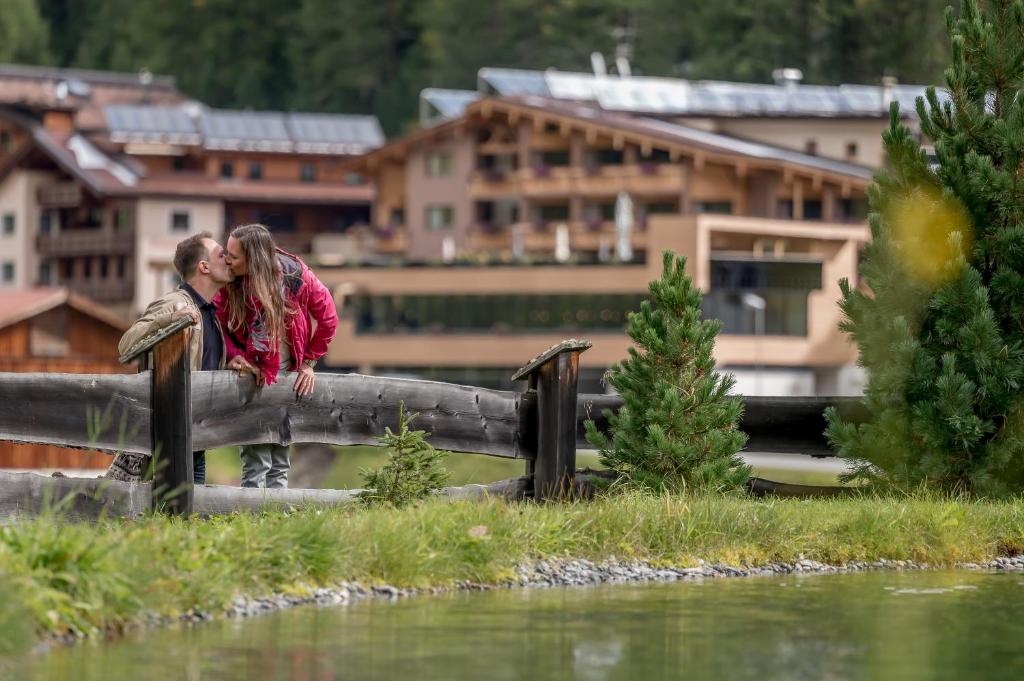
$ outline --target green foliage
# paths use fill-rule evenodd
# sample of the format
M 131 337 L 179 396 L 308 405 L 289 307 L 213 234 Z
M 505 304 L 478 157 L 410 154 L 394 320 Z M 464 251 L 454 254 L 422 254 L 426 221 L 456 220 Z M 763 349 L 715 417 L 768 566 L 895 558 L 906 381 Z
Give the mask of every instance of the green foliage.
M 15 63 L 48 64 L 52 60 L 49 48 L 49 34 L 48 27 L 41 15 L 35 0 L 1 0 L 0 5 L 0 63 Z
M 400 506 L 429 497 L 447 484 L 448 475 L 442 464 L 447 452 L 436 450 L 426 440 L 430 435 L 424 431 L 410 431 L 409 426 L 418 414 L 406 415 L 404 404 L 400 402 L 398 431 L 394 432 L 387 426 L 385 436 L 380 436 L 379 441 L 390 450 L 388 463 L 379 469 L 371 471 L 363 471 L 364 484 L 370 489 L 360 494 L 360 499 L 369 504 L 388 504 Z
M 833 409 L 827 413 L 829 440 L 856 466 L 851 476 L 880 484 L 912 488 L 925 483 L 946 489 L 998 494 L 1024 489 L 1024 414 L 1021 393 L 1024 382 L 1024 205 L 1019 174 L 1024 160 L 1024 99 L 1019 95 L 1024 72 L 1024 6 L 1019 1 L 988 2 L 982 10 L 974 0 L 962 4 L 960 19 L 947 14 L 953 58 L 945 75 L 952 101 L 940 105 L 933 89 L 916 102 L 923 133 L 934 142 L 938 163 L 933 168 L 893 105 L 891 127 L 882 137 L 891 167 L 878 175 L 870 190 L 872 243 L 866 247 L 860 274 L 869 292 L 842 281 L 843 329 L 856 341 L 868 378 L 865 396 L 871 420 L 860 426 L 844 422 Z M 931 258 L 922 277 L 921 249 Z
M 372 3 L 340 3 L 327 0 L 236 2 L 229 0 L 174 2 L 152 0 L 5 0 L 0 15 L 0 58 L 7 61 L 130 71 L 142 69 L 173 75 L 186 93 L 212 105 L 235 108 L 276 108 L 376 114 L 390 136 L 405 130 L 416 120 L 416 93 L 425 86 L 475 88 L 477 69 L 486 66 L 589 71 L 592 50 L 612 57 L 620 40 L 628 42 L 635 74 L 769 82 L 774 67 L 799 66 L 809 83 L 876 82 L 885 73 L 906 82 L 935 82 L 949 51 L 941 37 L 943 0 L 720 0 L 711 3 L 670 0 L 382 0 Z
M 713 350 L 720 322 L 702 319 L 700 292 L 685 273 L 685 259 L 667 251 L 663 254 L 663 275 L 649 285 L 651 300 L 642 302 L 640 312 L 629 313 L 628 332 L 636 347 L 629 348 L 629 358 L 611 368 L 607 379 L 625 401 L 618 413 L 607 412 L 612 438 L 600 433 L 592 421 L 586 421 L 588 441 L 600 451 L 601 462 L 631 484 L 652 489 L 736 489 L 745 483 L 751 472 L 738 455 L 747 438 L 738 428 L 743 402 L 727 394 L 734 384 L 733 377 L 715 372 Z

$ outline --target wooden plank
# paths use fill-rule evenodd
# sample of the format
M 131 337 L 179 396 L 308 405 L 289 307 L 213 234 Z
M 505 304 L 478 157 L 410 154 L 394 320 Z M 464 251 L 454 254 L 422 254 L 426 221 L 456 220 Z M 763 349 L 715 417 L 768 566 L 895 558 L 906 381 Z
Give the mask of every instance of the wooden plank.
M 518 433 L 526 406 L 518 393 L 427 381 L 366 376 L 355 374 L 317 374 L 315 391 L 309 398 L 297 399 L 292 387 L 293 379 L 287 373 L 279 383 L 257 391 L 251 377 L 237 377 L 233 372 L 199 372 L 193 374 L 194 446 L 199 449 L 247 443 L 272 442 L 285 445 L 297 442 L 314 442 L 339 445 L 378 444 L 376 438 L 384 433 L 386 427 L 397 428 L 399 403 L 403 402 L 407 411 L 419 413 L 412 427 L 431 433 L 430 442 L 435 448 L 512 458 L 532 457 L 532 450 L 521 445 Z
M 396 427 L 399 401 L 403 401 L 407 410 L 420 413 L 413 426 L 432 433 L 431 442 L 437 448 L 512 458 L 533 458 L 535 447 L 521 441 L 520 428 L 531 404 L 518 393 L 435 382 L 344 374 L 317 373 L 316 389 L 309 398 L 297 399 L 287 374 L 283 381 L 258 391 L 252 379 L 229 371 L 192 373 L 193 446 L 196 450 L 266 441 L 284 444 L 307 442 L 341 445 L 363 444 L 375 445 L 387 426 Z M 150 373 L 128 375 L 0 374 L 0 439 L 114 451 L 150 454 Z
M 153 454 L 153 508 L 170 514 L 186 516 L 191 515 L 193 503 L 193 464 L 190 347 L 191 328 L 186 328 L 158 343 L 153 350 L 152 393 L 151 404 L 157 406 L 152 410 L 151 429 L 151 450 Z
M 836 406 L 845 419 L 855 422 L 862 422 L 868 417 L 860 397 L 772 397 L 752 396 L 744 398 L 744 413 L 739 427 L 749 436 L 745 451 L 776 453 L 796 453 L 819 457 L 831 457 L 836 455 L 824 437 L 825 423 L 823 412 L 829 406 Z M 585 421 L 591 418 L 602 432 L 608 433 L 608 423 L 603 414 L 604 409 L 619 410 L 623 401 L 618 395 L 581 394 L 577 403 L 577 446 L 590 448 L 585 436 Z
M 147 483 L 134 483 L 92 478 L 48 477 L 33 473 L 0 473 L 0 526 L 25 518 L 37 517 L 48 512 L 72 521 L 94 521 L 106 518 L 137 518 L 149 514 L 151 505 L 151 485 Z M 204 517 L 241 511 L 258 512 L 272 509 L 316 505 L 332 506 L 354 503 L 359 490 L 260 489 L 201 485 L 195 487 L 193 514 Z M 449 488 L 440 491 L 439 496 L 451 499 L 478 499 L 486 496 L 520 499 L 527 493 L 527 478 L 516 478 L 488 484 Z
M 566 349 L 548 360 L 536 370 L 537 428 L 537 454 L 532 469 L 534 477 L 534 499 L 553 499 L 562 498 L 572 493 L 576 464 L 576 425 L 578 363 L 581 349 Z
M 108 452 L 121 450 L 148 454 L 150 449 L 150 375 L 2 373 L 0 377 L 0 439 L 98 450 Z

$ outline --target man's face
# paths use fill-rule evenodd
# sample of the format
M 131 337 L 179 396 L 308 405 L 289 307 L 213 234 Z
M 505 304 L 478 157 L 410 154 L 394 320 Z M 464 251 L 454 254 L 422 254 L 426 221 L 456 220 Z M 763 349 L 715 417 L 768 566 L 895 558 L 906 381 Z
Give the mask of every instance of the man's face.
M 215 283 L 222 286 L 232 281 L 234 277 L 227 263 L 225 250 L 214 239 L 204 239 L 203 242 L 209 253 L 209 258 L 207 262 L 209 270 L 208 274 Z
M 229 237 L 225 251 L 226 262 L 231 271 L 234 276 L 243 276 L 247 274 L 247 261 L 240 244 L 234 237 Z

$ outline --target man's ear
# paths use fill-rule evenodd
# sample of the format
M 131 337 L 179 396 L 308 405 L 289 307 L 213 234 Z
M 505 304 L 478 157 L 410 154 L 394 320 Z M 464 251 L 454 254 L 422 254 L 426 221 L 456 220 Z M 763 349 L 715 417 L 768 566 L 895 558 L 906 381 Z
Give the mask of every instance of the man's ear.
M 197 266 L 197 270 L 199 274 L 208 275 L 210 274 L 211 270 L 209 262 L 205 260 L 200 260 Z

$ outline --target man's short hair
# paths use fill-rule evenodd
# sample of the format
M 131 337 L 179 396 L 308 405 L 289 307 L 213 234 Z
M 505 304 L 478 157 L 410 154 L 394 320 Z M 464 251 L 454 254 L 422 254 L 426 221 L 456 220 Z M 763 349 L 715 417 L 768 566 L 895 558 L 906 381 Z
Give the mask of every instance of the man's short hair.
M 204 231 L 191 236 L 182 241 L 177 245 L 173 261 L 173 266 L 182 280 L 187 280 L 194 275 L 199 262 L 209 258 L 211 254 L 203 242 L 204 239 L 212 239 L 212 234 Z

